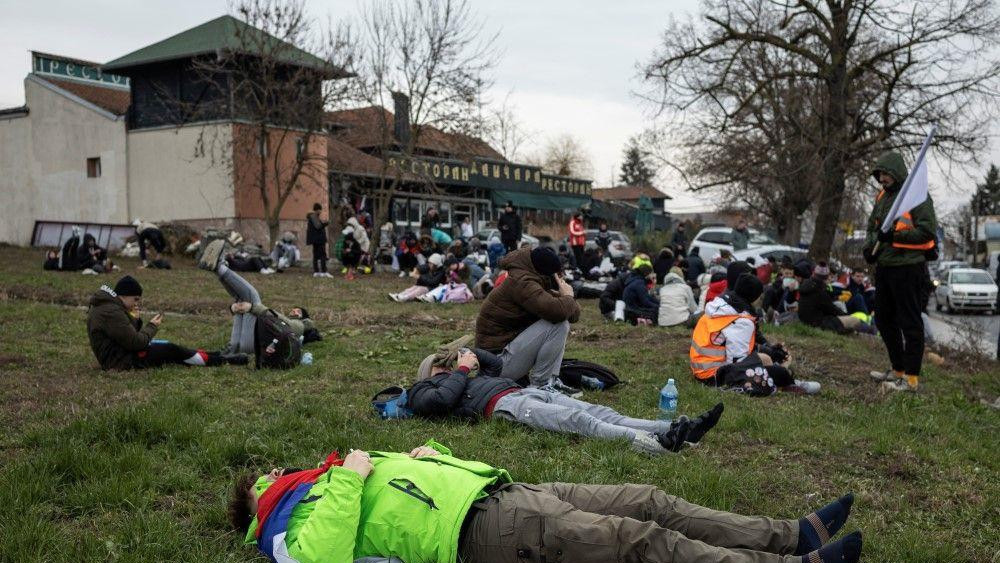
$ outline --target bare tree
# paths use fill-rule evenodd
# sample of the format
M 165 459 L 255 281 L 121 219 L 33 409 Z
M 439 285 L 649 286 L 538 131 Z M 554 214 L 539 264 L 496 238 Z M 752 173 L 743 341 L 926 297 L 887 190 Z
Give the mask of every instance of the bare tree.
M 488 107 L 484 123 L 485 131 L 483 137 L 489 140 L 491 145 L 495 147 L 507 160 L 516 161 L 523 145 L 533 136 L 523 125 L 516 113 L 516 109 L 510 100 L 511 96 L 510 91 L 499 106 Z
M 348 89 L 344 69 L 351 66 L 353 51 L 349 28 L 345 27 L 324 31 L 313 25 L 300 0 L 244 0 L 232 7 L 234 15 L 228 47 L 217 51 L 214 56 L 195 57 L 192 62 L 196 87 L 193 92 L 163 93 L 164 104 L 181 114 L 181 122 L 205 122 L 194 149 L 196 155 L 209 158 L 211 166 L 225 169 L 237 186 L 250 186 L 261 202 L 271 245 L 278 240 L 282 209 L 292 195 L 310 185 L 327 192 L 325 110 L 343 103 L 348 98 Z M 221 128 L 212 123 L 220 119 L 234 122 L 231 128 Z
M 816 257 L 828 257 L 853 171 L 863 168 L 877 152 L 888 149 L 911 150 L 919 144 L 932 123 L 940 126 L 935 142 L 939 153 L 958 162 L 975 161 L 976 152 L 985 145 L 988 103 L 999 98 L 1000 60 L 995 54 L 1000 32 L 1000 19 L 991 0 L 951 0 L 940 2 L 912 2 L 905 0 L 748 0 L 738 3 L 721 0 L 703 0 L 701 22 L 672 23 L 663 35 L 662 45 L 643 70 L 652 91 L 647 94 L 661 109 L 712 115 L 719 130 L 727 133 L 730 125 L 765 96 L 770 82 L 785 81 L 801 84 L 815 100 L 815 126 L 811 134 L 819 166 L 815 190 L 817 224 L 809 251 Z M 767 60 L 782 64 L 762 67 L 753 88 L 730 88 L 733 83 L 741 83 L 747 52 L 765 54 Z
M 381 108 L 399 105 L 406 114 L 395 118 L 404 120 L 405 126 L 401 132 L 385 117 L 376 120 L 381 147 L 411 156 L 430 143 L 430 137 L 435 129 L 454 134 L 448 140 L 448 152 L 460 156 L 475 144 L 477 135 L 483 131 L 482 93 L 490 86 L 489 74 L 497 60 L 496 35 L 484 34 L 484 23 L 474 14 L 467 0 L 416 0 L 404 3 L 387 0 L 378 0 L 367 5 L 361 15 L 358 59 L 354 67 L 354 96 L 357 101 Z M 382 224 L 388 219 L 390 200 L 396 196 L 413 194 L 399 191 L 401 184 L 406 181 L 430 193 L 439 191 L 431 177 L 390 167 L 388 159 L 384 158 L 377 186 L 368 192 L 375 206 L 376 224 Z
M 593 168 L 590 156 L 588 152 L 577 138 L 569 134 L 562 134 L 557 136 L 550 138 L 540 152 L 527 158 L 528 163 L 540 166 L 548 173 L 564 176 L 572 176 L 582 178 L 593 178 Z

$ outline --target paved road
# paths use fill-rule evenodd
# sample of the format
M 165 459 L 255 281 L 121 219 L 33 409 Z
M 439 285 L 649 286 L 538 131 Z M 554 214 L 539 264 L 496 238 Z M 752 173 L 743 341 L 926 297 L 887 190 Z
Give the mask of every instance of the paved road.
M 969 339 L 974 339 L 984 352 L 996 358 L 998 337 L 1000 337 L 1000 316 L 993 314 L 988 315 L 980 314 L 958 314 L 950 315 L 946 313 L 933 311 L 933 306 L 930 313 L 932 330 L 935 338 L 941 342 L 957 347 L 962 347 Z

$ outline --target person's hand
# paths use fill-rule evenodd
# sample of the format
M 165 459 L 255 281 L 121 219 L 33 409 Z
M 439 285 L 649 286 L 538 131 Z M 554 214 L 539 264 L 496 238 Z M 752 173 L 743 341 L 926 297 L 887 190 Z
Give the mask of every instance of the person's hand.
M 231 311 L 235 314 L 244 314 L 250 312 L 252 307 L 251 303 L 247 302 L 236 302 L 231 307 Z
M 344 460 L 343 468 L 356 472 L 364 481 L 373 469 L 369 454 L 361 450 L 351 450 Z
M 471 371 L 478 369 L 479 365 L 477 356 L 470 350 L 459 355 L 456 362 L 456 368 L 460 368 L 464 367 Z
M 162 321 L 163 321 L 163 317 L 162 313 L 158 313 L 151 319 L 150 319 L 149 323 L 157 327 L 159 327 Z
M 891 243 L 893 239 L 894 231 L 894 225 L 893 228 L 888 231 L 882 231 L 881 229 L 878 231 L 877 238 L 878 241 L 884 243 Z
M 560 276 L 555 276 L 556 281 L 560 295 L 564 296 L 573 297 L 574 293 L 572 287 Z
M 409 454 L 410 457 L 415 459 L 419 458 L 426 457 L 441 455 L 441 453 L 434 449 L 428 446 L 419 446 L 421 447 L 414 448 Z

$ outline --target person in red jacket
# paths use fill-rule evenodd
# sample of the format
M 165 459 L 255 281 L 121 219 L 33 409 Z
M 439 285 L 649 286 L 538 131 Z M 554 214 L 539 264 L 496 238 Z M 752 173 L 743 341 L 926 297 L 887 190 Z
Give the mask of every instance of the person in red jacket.
M 575 262 L 578 266 L 583 260 L 583 253 L 586 242 L 586 233 L 583 222 L 581 213 L 577 212 L 573 216 L 569 224 L 569 243 L 575 258 Z

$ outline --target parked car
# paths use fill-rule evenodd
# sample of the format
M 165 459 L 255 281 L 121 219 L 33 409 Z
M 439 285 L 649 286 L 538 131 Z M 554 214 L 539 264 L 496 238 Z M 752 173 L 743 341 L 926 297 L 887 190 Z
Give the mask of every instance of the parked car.
M 945 279 L 949 270 L 956 268 L 971 268 L 970 264 L 966 262 L 957 260 L 949 260 L 945 261 L 939 261 L 929 267 L 930 272 L 933 284 L 937 287 L 941 281 Z
M 631 246 L 631 242 L 627 235 L 620 231 L 609 231 L 610 241 L 608 249 L 609 256 L 614 263 L 618 264 L 626 262 L 632 258 L 634 254 Z M 597 248 L 596 237 L 599 231 L 596 229 L 587 229 L 585 235 L 586 239 L 585 246 L 586 249 Z M 563 245 L 569 246 L 569 242 L 568 237 L 564 237 L 559 243 Z
M 732 228 L 723 226 L 703 227 L 694 238 L 689 247 L 689 251 L 694 248 L 699 248 L 700 256 L 707 261 L 719 255 L 723 249 L 733 252 L 732 241 Z M 767 234 L 755 229 L 749 229 L 748 249 L 771 245 L 780 244 Z
M 941 280 L 934 293 L 936 310 L 940 311 L 945 307 L 949 313 L 964 310 L 996 311 L 998 285 L 986 270 L 970 268 L 953 268 L 948 270 Z
M 476 236 L 483 244 L 487 244 L 490 238 L 495 236 L 499 239 L 499 232 L 497 228 L 482 229 Z M 527 234 L 522 234 L 521 243 L 528 242 L 532 248 L 537 248 L 540 243 L 539 239 Z
M 774 257 L 776 261 L 780 264 L 785 256 L 788 256 L 793 264 L 807 257 L 809 251 L 796 247 L 784 245 L 772 244 L 750 248 L 732 253 L 735 259 L 744 261 L 748 258 L 753 258 L 757 266 L 763 265 L 770 257 Z

